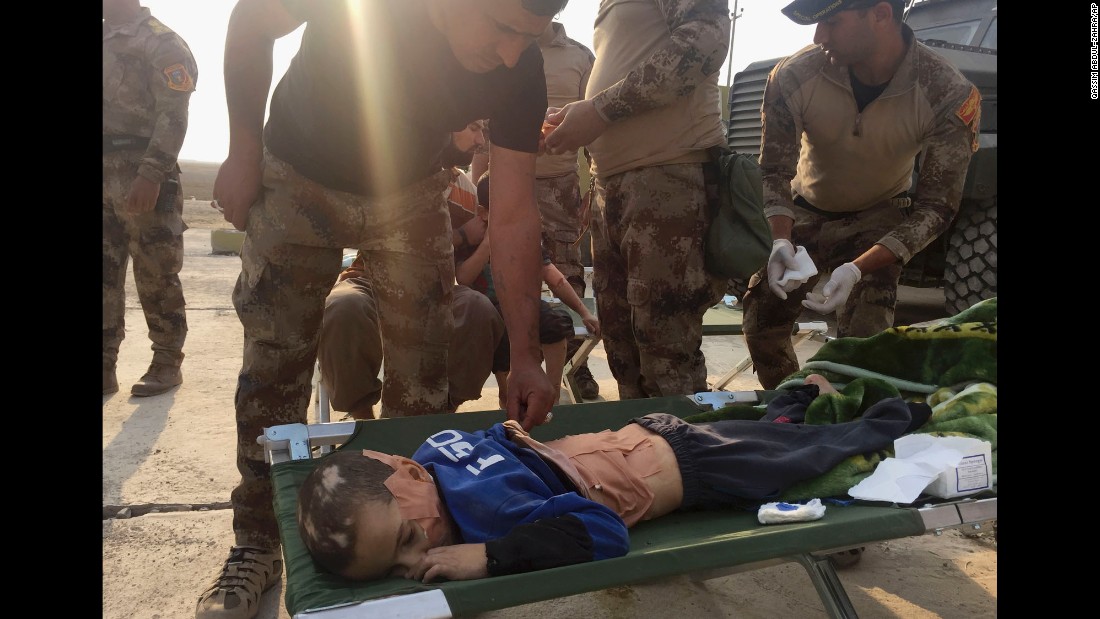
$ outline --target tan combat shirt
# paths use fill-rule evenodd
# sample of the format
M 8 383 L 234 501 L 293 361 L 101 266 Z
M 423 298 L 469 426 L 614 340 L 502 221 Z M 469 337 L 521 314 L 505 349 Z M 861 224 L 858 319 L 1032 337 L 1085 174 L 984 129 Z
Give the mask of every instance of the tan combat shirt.
M 921 152 L 920 181 L 911 193 L 912 207 L 906 220 L 879 241 L 905 263 L 944 231 L 957 213 L 970 157 L 976 149 L 981 99 L 977 89 L 945 59 L 915 39 L 908 26 L 902 26 L 909 48 L 898 70 L 884 91 L 860 112 L 851 87 L 848 68 L 832 66 L 818 46 L 810 45 L 777 64 L 769 77 L 762 106 L 763 126 L 760 161 L 762 172 L 766 216 L 783 215 L 794 218 L 792 191 L 823 212 L 850 212 L 863 210 L 910 188 L 915 159 Z
M 155 182 L 162 182 L 168 173 L 177 170 L 177 158 L 187 130 L 189 100 L 198 76 L 197 66 L 189 47 L 182 38 L 150 14 L 149 9 L 143 6 L 134 21 L 113 27 L 103 24 L 103 135 L 126 135 L 150 138 L 137 173 Z
M 593 160 L 593 173 L 602 178 L 641 167 L 708 161 L 707 148 L 725 143 L 717 78 L 728 49 L 731 28 L 726 0 L 601 0 L 595 23 L 593 38 L 596 59 L 586 93 L 604 119 L 612 123 L 588 148 Z

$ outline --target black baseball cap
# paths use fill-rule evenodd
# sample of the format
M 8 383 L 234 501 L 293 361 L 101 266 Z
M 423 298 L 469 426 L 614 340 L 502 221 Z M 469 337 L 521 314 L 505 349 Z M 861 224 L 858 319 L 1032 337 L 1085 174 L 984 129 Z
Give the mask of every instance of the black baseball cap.
M 800 25 L 811 25 L 821 21 L 840 11 L 868 8 L 886 0 L 794 0 L 780 11 L 794 22 Z

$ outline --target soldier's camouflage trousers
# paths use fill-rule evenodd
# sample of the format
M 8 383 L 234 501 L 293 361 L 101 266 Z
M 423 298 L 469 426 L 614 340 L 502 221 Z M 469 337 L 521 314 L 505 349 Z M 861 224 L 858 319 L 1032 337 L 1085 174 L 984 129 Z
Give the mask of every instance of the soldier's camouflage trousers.
M 233 290 L 233 303 L 244 330 L 244 355 L 235 398 L 237 430 L 237 463 L 242 479 L 231 495 L 237 544 L 279 548 L 278 530 L 272 509 L 270 469 L 256 440 L 266 426 L 306 422 L 324 302 L 340 271 L 343 248 L 359 248 L 366 254 L 366 273 L 375 294 L 386 361 L 380 412 L 384 417 L 438 413 L 448 406 L 447 348 L 453 326 L 450 308 L 454 271 L 448 210 L 442 194 L 450 179 L 444 171 L 401 191 L 377 199 L 328 189 L 297 174 L 289 165 L 265 152 L 262 198 L 251 206 L 242 253 L 242 271 Z
M 581 233 L 582 225 L 580 217 L 581 197 L 578 174 L 574 173 L 562 176 L 536 179 L 536 197 L 542 221 L 542 238 L 554 264 L 565 276 L 578 296 L 583 298 L 585 289 L 584 272 L 580 247 L 577 241 Z
M 182 350 L 187 332 L 184 296 L 179 276 L 183 261 L 183 233 L 186 228 L 182 218 L 183 206 L 182 193 L 177 194 L 172 211 L 154 210 L 139 214 L 131 214 L 122 210 L 137 172 L 142 153 L 137 150 L 103 154 L 102 246 L 103 250 L 103 367 L 115 367 L 120 346 L 125 336 L 125 284 L 128 262 L 132 258 L 135 285 L 152 343 L 153 361 L 178 366 L 183 358 Z
M 609 366 L 617 382 L 620 400 L 686 394 L 707 390 L 705 358 L 701 350 L 703 314 L 723 297 L 727 281 L 712 276 L 704 269 L 703 236 L 706 224 L 706 201 L 702 164 L 692 163 L 641 168 L 597 180 L 592 228 L 594 274 L 593 283 Z
M 801 303 L 822 277 L 828 277 L 833 269 L 858 257 L 904 220 L 906 212 L 887 200 L 868 209 L 848 215 L 830 218 L 794 205 L 796 219 L 792 232 L 792 244 L 804 246 L 820 273 L 781 301 L 768 287 L 766 267 L 752 277 L 744 299 L 743 330 L 747 347 L 762 387 L 773 390 L 787 376 L 799 369 L 797 357 L 791 341 L 795 323 L 804 310 Z M 866 273 L 854 287 L 847 301 L 837 311 L 837 337 L 869 337 L 893 326 L 898 284 L 902 268 L 899 262 L 871 273 Z

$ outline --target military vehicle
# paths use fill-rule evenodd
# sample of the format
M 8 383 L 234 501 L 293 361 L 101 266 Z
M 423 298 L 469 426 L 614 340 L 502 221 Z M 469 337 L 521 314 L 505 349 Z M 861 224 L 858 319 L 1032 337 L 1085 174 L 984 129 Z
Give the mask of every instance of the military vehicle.
M 997 0 L 924 0 L 910 3 L 904 18 L 919 39 L 952 62 L 979 90 L 982 96 L 979 145 L 970 162 L 959 212 L 949 229 L 911 260 L 903 271 L 901 284 L 918 287 L 943 287 L 947 314 L 954 315 L 977 302 L 997 296 Z M 768 73 L 782 58 L 753 62 L 735 76 L 728 96 L 729 106 L 727 140 L 731 148 L 740 152 L 759 154 L 761 131 L 760 109 Z

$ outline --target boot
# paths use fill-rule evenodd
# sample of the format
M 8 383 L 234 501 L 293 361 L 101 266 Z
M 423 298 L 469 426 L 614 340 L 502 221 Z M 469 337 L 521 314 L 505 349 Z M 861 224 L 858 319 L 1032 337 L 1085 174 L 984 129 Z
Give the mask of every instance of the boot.
M 115 393 L 119 390 L 115 366 L 111 365 L 109 366 L 105 364 L 103 367 L 103 396 Z
M 143 397 L 157 395 L 165 392 L 182 383 L 182 373 L 178 366 L 161 363 L 153 361 L 147 371 L 137 383 L 133 385 L 131 392 L 132 396 Z
M 267 549 L 247 546 L 233 546 L 219 576 L 200 597 L 196 606 L 195 619 L 253 619 L 259 613 L 259 605 L 262 594 L 280 581 L 283 569 L 281 553 Z
M 591 400 L 599 397 L 599 387 L 587 365 L 584 365 L 579 367 L 574 376 L 580 391 L 582 398 L 586 400 Z

